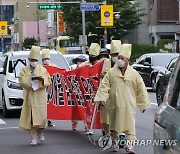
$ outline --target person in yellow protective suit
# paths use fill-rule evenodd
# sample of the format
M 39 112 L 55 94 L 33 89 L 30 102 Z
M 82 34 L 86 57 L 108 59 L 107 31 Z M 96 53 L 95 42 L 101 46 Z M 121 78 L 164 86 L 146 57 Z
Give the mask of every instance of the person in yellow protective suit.
M 89 60 L 84 62 L 79 65 L 79 67 L 81 67 L 87 65 L 93 66 L 95 64 L 99 61 L 98 59 L 99 57 L 98 56 L 100 51 L 100 47 L 98 43 L 93 43 L 90 45 L 89 52 Z
M 113 140 L 112 150 L 116 153 L 119 149 L 118 141 L 119 139 L 118 135 L 123 133 L 127 134 L 126 135 L 127 140 L 132 141 L 136 140 L 135 123 L 135 110 L 137 105 L 142 112 L 151 106 L 146 88 L 142 79 L 138 72 L 132 68 L 129 64 L 129 59 L 130 59 L 132 44 L 123 44 L 120 48 L 118 58 L 114 67 L 109 70 L 101 82 L 94 100 L 96 103 L 100 103 L 102 105 L 106 105 L 107 112 L 109 117 L 109 123 L 111 132 L 112 142 Z M 128 153 L 135 153 L 133 149 L 133 145 L 126 145 L 126 149 Z
M 100 50 L 100 45 L 97 43 L 92 43 L 89 48 L 89 60 L 84 62 L 79 65 L 79 67 L 81 67 L 87 65 L 91 66 L 91 67 L 96 64 L 99 60 L 97 59 L 100 57 L 98 57 Z M 87 133 L 87 135 L 93 135 L 93 132 L 89 130 L 89 129 L 86 123 L 85 124 L 85 129 Z
M 30 53 L 28 57 L 29 60 L 29 64 L 23 68 L 22 69 L 18 76 L 19 82 L 23 89 L 23 102 L 20 119 L 19 126 L 20 129 L 25 130 L 29 130 L 32 138 L 31 145 L 37 145 L 37 141 L 38 135 L 42 142 L 45 140 L 44 135 L 42 132 L 45 127 L 46 127 L 47 115 L 47 96 L 46 89 L 47 87 L 50 83 L 50 76 L 46 69 L 42 66 L 38 64 L 38 60 L 40 55 L 40 47 L 34 46 L 32 46 Z
M 52 66 L 57 67 L 57 65 L 53 63 L 50 63 L 50 54 L 49 49 L 42 49 L 42 65 L 47 66 Z M 56 125 L 53 124 L 52 123 L 49 119 L 48 121 L 48 127 L 52 127 Z
M 121 46 L 121 41 L 119 40 L 112 40 L 111 43 L 110 48 L 107 49 L 110 49 L 110 59 L 104 61 L 104 66 L 101 74 L 101 78 L 103 78 L 105 75 L 110 69 L 110 68 L 114 67 L 114 65 L 117 59 L 119 53 L 119 49 Z M 107 113 L 106 106 L 102 106 L 102 105 L 98 108 L 100 108 L 100 122 L 101 122 L 103 126 L 103 130 L 102 131 L 103 135 L 107 135 L 110 134 L 109 125 L 109 121 Z

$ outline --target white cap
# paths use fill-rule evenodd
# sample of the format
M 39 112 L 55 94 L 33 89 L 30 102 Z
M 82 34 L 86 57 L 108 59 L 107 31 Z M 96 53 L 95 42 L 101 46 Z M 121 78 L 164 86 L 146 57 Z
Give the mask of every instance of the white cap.
M 28 57 L 30 59 L 37 59 L 38 61 L 40 54 L 40 47 L 38 46 L 32 46 L 30 53 Z
M 122 44 L 119 52 L 119 56 L 120 55 L 124 56 L 130 59 L 132 48 L 132 44 L 123 44 L 123 46 Z
M 119 51 L 121 47 L 121 41 L 119 40 L 112 40 L 111 43 L 110 54 L 117 53 L 119 53 Z
M 50 56 L 49 49 L 42 49 L 42 59 L 49 58 L 50 60 Z
M 98 56 L 100 51 L 100 45 L 97 43 L 92 43 L 89 49 L 89 55 L 91 55 Z

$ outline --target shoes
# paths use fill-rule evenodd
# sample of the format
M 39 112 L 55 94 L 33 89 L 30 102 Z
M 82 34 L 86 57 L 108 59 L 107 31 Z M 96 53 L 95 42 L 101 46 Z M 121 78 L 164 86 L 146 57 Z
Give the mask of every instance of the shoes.
M 87 130 L 86 133 L 88 135 L 93 135 L 93 130 Z
M 72 124 L 72 130 L 76 131 L 77 129 L 77 124 Z
M 118 142 L 114 142 L 112 145 L 112 152 L 118 152 L 119 151 L 119 147 Z
M 40 133 L 39 136 L 40 141 L 43 142 L 45 141 L 45 138 L 43 133 Z
M 48 127 L 54 127 L 55 125 L 51 123 L 53 122 L 49 121 L 48 122 Z
M 130 154 L 135 154 L 135 152 L 132 146 L 127 146 L 126 149 L 127 153 Z
M 31 144 L 32 146 L 37 145 L 37 139 L 32 139 Z

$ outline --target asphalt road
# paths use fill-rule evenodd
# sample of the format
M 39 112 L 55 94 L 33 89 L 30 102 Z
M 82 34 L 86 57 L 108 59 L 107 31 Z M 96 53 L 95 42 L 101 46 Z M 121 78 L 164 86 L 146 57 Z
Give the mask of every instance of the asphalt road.
M 46 154 L 95 154 L 108 153 L 112 153 L 111 150 L 103 151 L 100 150 L 97 144 L 95 146 L 92 142 L 95 140 L 96 142 L 101 135 L 101 130 L 95 130 L 94 135 L 90 137 L 91 141 L 88 138 L 84 130 L 83 122 L 79 122 L 77 131 L 71 131 L 71 121 L 51 121 L 57 126 L 53 127 L 50 127 L 45 130 L 45 142 L 43 143 L 38 142 L 38 146 L 30 146 L 31 137 L 27 131 L 22 131 L 18 130 L 19 114 L 18 112 L 14 112 L 12 116 L 9 118 L 4 119 L 2 116 L 2 113 L 0 113 L 0 154 Z M 136 128 L 137 136 L 138 140 L 153 140 L 153 125 L 154 113 L 157 108 L 155 97 L 155 93 L 149 91 L 149 96 L 152 103 L 152 107 L 143 114 L 137 109 L 136 120 Z M 136 154 L 153 154 L 153 146 L 151 145 L 146 146 L 142 145 L 136 145 L 135 148 Z M 117 153 L 126 153 L 124 149 L 122 149 Z

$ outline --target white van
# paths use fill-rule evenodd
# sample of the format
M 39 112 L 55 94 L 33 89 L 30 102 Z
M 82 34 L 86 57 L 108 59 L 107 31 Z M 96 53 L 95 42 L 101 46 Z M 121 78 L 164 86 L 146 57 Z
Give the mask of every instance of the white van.
M 28 64 L 28 56 L 30 51 L 16 51 L 12 52 L 11 52 L 4 54 L 4 61 L 3 68 L 0 68 L 0 109 L 4 110 L 3 111 L 3 115 L 4 117 L 8 117 L 10 111 L 14 110 L 18 110 L 21 109 L 23 101 L 23 93 L 22 88 L 19 83 L 17 77 L 22 68 Z M 69 65 L 61 53 L 54 50 L 50 50 L 51 58 L 51 63 L 53 63 L 57 65 L 57 67 L 67 69 L 65 70 L 69 70 Z M 39 62 L 41 65 L 41 58 L 40 56 Z

